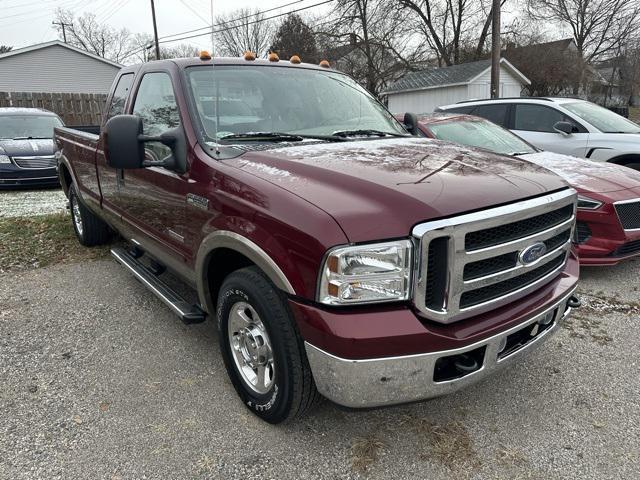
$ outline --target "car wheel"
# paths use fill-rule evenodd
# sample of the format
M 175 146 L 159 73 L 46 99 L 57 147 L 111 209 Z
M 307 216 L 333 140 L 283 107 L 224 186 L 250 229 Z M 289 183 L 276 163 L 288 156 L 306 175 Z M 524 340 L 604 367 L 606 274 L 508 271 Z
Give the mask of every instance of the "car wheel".
M 631 168 L 635 170 L 640 171 L 640 163 L 628 163 L 623 166 L 625 166 L 629 168 Z
M 275 424 L 301 416 L 321 399 L 313 380 L 301 337 L 298 333 L 284 296 L 255 266 L 235 271 L 225 279 L 219 293 L 217 315 L 220 347 L 228 374 L 243 403 L 255 414 L 267 422 Z
M 79 243 L 85 246 L 91 246 L 100 245 L 108 243 L 111 238 L 111 232 L 107 224 L 82 204 L 77 194 L 75 186 L 73 184 L 69 190 L 69 198 L 72 222 L 75 233 Z

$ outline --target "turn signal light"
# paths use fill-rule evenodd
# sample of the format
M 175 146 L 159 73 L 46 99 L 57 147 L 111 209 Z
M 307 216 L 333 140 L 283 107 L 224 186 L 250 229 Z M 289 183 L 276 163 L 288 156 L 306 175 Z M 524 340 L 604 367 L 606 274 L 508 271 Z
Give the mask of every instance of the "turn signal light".
M 268 60 L 271 62 L 278 62 L 279 60 L 279 56 L 274 52 L 270 52 L 268 56 Z
M 328 61 L 326 60 L 322 60 L 321 62 L 320 60 L 319 66 L 323 68 L 330 68 L 330 65 Z
M 290 59 L 290 63 L 295 64 L 300 64 L 301 62 L 301 60 L 299 56 L 297 55 L 292 55 Z
M 211 55 L 208 51 L 204 50 L 201 50 L 199 56 L 200 60 L 211 60 Z
M 250 61 L 252 61 L 256 59 L 256 54 L 250 51 L 245 51 L 243 56 L 245 60 Z

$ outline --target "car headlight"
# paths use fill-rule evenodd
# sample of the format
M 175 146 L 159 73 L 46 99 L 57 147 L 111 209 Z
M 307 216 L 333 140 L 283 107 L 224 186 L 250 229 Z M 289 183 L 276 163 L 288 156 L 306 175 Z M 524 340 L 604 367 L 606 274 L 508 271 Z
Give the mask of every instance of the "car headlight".
M 584 196 L 580 195 L 579 194 L 578 199 L 577 208 L 582 209 L 590 210 L 594 210 L 600 208 L 603 204 L 603 202 Z
M 321 272 L 318 295 L 318 301 L 328 305 L 342 305 L 407 300 L 410 294 L 411 271 L 413 246 L 409 239 L 375 244 L 339 247 L 330 250 L 326 256 Z
M 2 154 L 0 154 L 0 164 L 7 164 L 11 163 L 10 157 L 6 155 Z

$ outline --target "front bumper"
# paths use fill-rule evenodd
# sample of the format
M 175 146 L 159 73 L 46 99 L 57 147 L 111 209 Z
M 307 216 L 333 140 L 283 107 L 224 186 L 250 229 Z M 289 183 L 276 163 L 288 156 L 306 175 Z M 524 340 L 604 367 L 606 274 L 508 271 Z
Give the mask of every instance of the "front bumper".
M 364 408 L 391 405 L 423 400 L 451 393 L 478 381 L 512 362 L 518 357 L 540 344 L 542 339 L 552 335 L 571 311 L 569 304 L 575 288 L 560 299 L 518 324 L 498 334 L 458 349 L 436 351 L 420 354 L 392 357 L 365 359 L 344 359 L 329 353 L 307 342 L 305 346 L 307 355 L 318 391 L 333 402 L 351 408 Z M 477 369 L 452 380 L 438 381 L 434 380 L 439 358 L 452 357 L 471 352 L 483 352 Z M 553 317 L 546 328 L 518 348 L 500 354 L 501 345 L 521 331 L 531 331 L 538 322 Z
M 20 168 L 13 164 L 2 164 L 0 167 L 0 189 L 6 188 L 27 187 L 59 186 L 60 184 L 56 168 L 30 169 Z

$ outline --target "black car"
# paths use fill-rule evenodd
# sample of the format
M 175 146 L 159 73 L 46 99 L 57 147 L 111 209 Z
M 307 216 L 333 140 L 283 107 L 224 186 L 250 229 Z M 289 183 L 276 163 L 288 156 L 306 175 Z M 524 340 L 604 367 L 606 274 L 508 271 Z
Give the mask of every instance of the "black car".
M 40 108 L 0 108 L 0 189 L 5 188 L 40 186 L 59 186 L 59 181 L 56 168 L 55 149 L 53 138 L 53 127 L 64 125 L 62 121 L 55 113 Z

